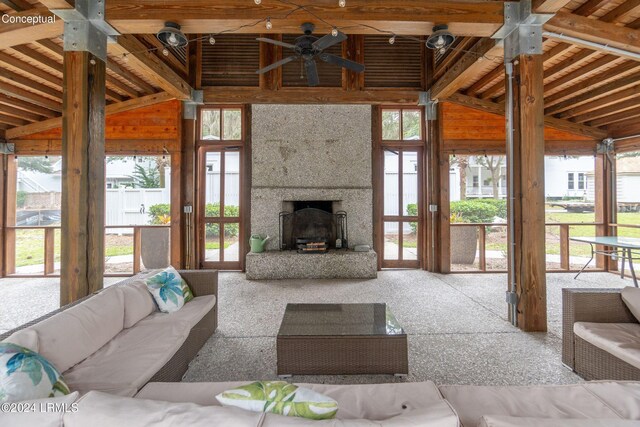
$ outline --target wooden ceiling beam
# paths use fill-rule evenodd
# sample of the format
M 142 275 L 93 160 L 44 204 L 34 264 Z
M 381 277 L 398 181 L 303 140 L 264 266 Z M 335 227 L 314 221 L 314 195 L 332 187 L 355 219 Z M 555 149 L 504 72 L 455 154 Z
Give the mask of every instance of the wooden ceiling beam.
M 146 46 L 133 35 L 122 35 L 118 37 L 118 44 L 107 44 L 108 52 L 113 55 L 126 55 L 129 65 L 143 74 L 148 78 L 150 82 L 172 95 L 177 99 L 183 100 L 191 98 L 191 88 L 187 82 L 165 63 L 161 60 L 152 52 L 148 52 Z
M 175 98 L 169 94 L 163 92 L 146 96 L 117 103 L 107 105 L 105 109 L 105 114 L 108 115 L 119 113 L 168 101 Z M 62 116 L 51 119 L 18 127 L 8 130 L 6 137 L 8 140 L 15 139 L 41 132 L 62 127 Z
M 0 78 L 17 85 L 24 86 L 35 91 L 52 97 L 56 99 L 62 100 L 62 93 L 61 89 L 56 89 L 46 85 L 37 82 L 22 75 L 16 73 L 5 68 L 1 68 L 0 71 Z
M 640 0 L 625 0 L 624 2 L 603 16 L 598 19 L 604 22 L 619 22 L 621 18 L 634 11 L 640 7 Z
M 383 28 L 396 34 L 409 35 L 421 35 L 430 34 L 434 24 L 448 24 L 450 31 L 460 36 L 490 37 L 504 22 L 504 1 L 471 1 L 377 0 L 347 2 L 346 7 L 340 9 L 336 2 L 303 2 L 309 12 L 297 10 L 298 6 L 287 2 L 264 2 L 258 6 L 248 0 L 227 0 L 214 2 L 202 0 L 182 0 L 179 7 L 160 0 L 156 1 L 132 2 L 128 0 L 108 0 L 106 4 L 106 20 L 122 34 L 154 34 L 163 26 L 165 21 L 174 21 L 180 24 L 186 34 L 204 34 L 231 30 L 235 32 L 252 33 L 264 32 L 264 24 L 259 21 L 270 15 L 274 25 L 270 33 L 298 34 L 302 23 L 306 21 L 314 22 L 318 33 L 327 33 L 332 29 L 323 20 L 339 27 L 344 27 L 348 34 L 380 34 L 373 29 L 357 25 L 357 23 Z M 249 27 L 237 29 L 245 24 Z
M 449 49 L 449 52 L 446 57 L 442 59 L 442 61 L 437 64 L 437 67 L 434 73 L 434 79 L 438 79 L 452 67 L 454 63 L 458 61 L 463 54 L 467 51 L 476 43 L 477 43 L 478 39 L 474 37 L 466 37 L 452 49 Z
M 416 105 L 419 99 L 419 90 L 373 89 L 368 89 L 357 91 L 346 91 L 341 88 L 316 88 L 302 87 L 298 88 L 288 87 L 273 91 L 250 87 L 219 87 L 203 87 L 205 103 L 250 104 L 324 104 L 328 103 L 343 104 L 405 104 Z
M 57 112 L 62 112 L 62 103 L 36 94 L 32 92 L 12 85 L 4 82 L 0 81 L 0 91 L 5 95 L 17 98 Z
M 432 99 L 445 99 L 450 95 L 454 94 L 465 85 L 469 78 L 474 76 L 479 69 L 486 66 L 487 57 L 502 57 L 504 51 L 502 46 L 498 44 L 495 39 L 485 38 L 479 41 L 452 66 L 449 71 L 434 83 L 430 89 Z
M 619 122 L 628 120 L 634 118 L 640 117 L 640 107 L 638 107 L 633 109 L 611 115 L 589 122 L 589 126 L 601 126 L 608 125 Z
M 592 50 L 587 49 L 583 49 L 557 64 L 550 67 L 544 71 L 544 80 L 548 79 L 559 73 L 563 72 L 567 68 L 578 64 L 591 58 L 596 55 L 600 55 L 600 53 Z
M 0 0 L 0 4 L 1 3 L 9 7 L 14 10 L 19 12 L 21 11 L 25 11 L 33 8 L 33 4 L 32 6 L 28 1 L 24 0 Z
M 545 114 L 551 114 L 556 115 L 561 118 L 571 117 L 601 108 L 640 95 L 640 74 L 637 73 L 630 76 L 597 88 L 591 91 L 556 105 L 545 110 Z
M 637 96 L 633 98 L 622 99 L 618 102 L 610 104 L 599 109 L 592 110 L 589 112 L 579 115 L 574 116 L 571 120 L 580 123 L 590 122 L 594 120 L 614 114 L 623 112 L 640 106 L 640 101 Z
M 22 12 L 4 15 L 21 19 L 36 19 L 36 17 L 49 18 L 56 18 L 52 21 L 34 25 L 30 23 L 19 23 L 11 24 L 3 23 L 0 27 L 0 50 L 32 42 L 39 39 L 57 37 L 63 33 L 63 21 L 46 11 L 36 10 L 33 9 Z
M 587 137 L 601 140 L 607 136 L 607 131 L 593 127 L 571 122 L 566 120 L 558 119 L 553 117 L 545 116 L 544 120 L 545 125 L 556 129 Z M 497 103 L 492 101 L 472 97 L 459 93 L 450 96 L 447 101 L 483 111 L 504 116 L 505 112 L 504 104 Z
M 627 74 L 631 71 L 636 71 L 640 68 L 640 64 L 636 62 L 630 61 L 622 64 L 611 69 L 588 78 L 561 91 L 545 97 L 545 106 L 548 108 L 573 97 L 588 92 L 591 88 L 595 86 L 614 82 L 621 78 L 625 74 Z
M 28 74 L 39 78 L 49 82 L 57 86 L 62 90 L 62 86 L 63 82 L 62 79 L 47 72 L 41 68 L 37 67 L 26 62 L 20 60 L 14 57 L 3 52 L 0 52 L 0 62 L 1 62 L 21 70 L 23 72 Z
M 44 120 L 45 117 L 33 113 L 18 109 L 8 105 L 0 104 L 0 113 L 4 113 L 4 114 L 18 118 L 24 119 L 32 122 Z
M 470 96 L 475 96 L 487 85 L 492 82 L 496 79 L 501 77 L 502 82 L 504 79 L 505 67 L 503 63 L 502 63 L 485 75 L 466 90 L 465 93 Z
M 49 109 L 42 107 L 26 101 L 1 94 L 0 95 L 0 104 L 4 104 L 16 109 L 19 109 L 27 112 L 31 112 L 37 114 L 46 118 L 52 118 L 58 116 L 58 113 Z
M 636 30 L 601 21 L 588 18 L 574 14 L 559 12 L 543 26 L 545 30 L 581 39 L 587 41 L 614 47 L 636 53 L 640 53 L 640 30 Z M 586 46 L 584 47 L 595 48 L 592 46 Z
M 4 114 L 0 114 L 0 123 L 4 123 L 9 125 L 12 126 L 23 126 L 29 123 L 28 121 L 11 116 L 6 115 Z
M 611 0 L 588 0 L 583 4 L 575 10 L 573 12 L 574 14 L 582 16 L 589 16 L 599 9 L 601 6 L 610 1 Z
M 571 2 L 571 0 L 534 0 L 532 5 L 532 9 L 537 13 L 555 13 L 557 12 Z

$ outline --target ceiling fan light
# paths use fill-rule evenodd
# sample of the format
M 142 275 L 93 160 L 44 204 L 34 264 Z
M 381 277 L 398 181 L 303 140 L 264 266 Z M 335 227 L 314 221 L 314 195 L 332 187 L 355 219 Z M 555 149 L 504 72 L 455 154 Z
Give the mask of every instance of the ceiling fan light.
M 188 40 L 185 34 L 181 31 L 180 27 L 177 23 L 171 22 L 166 22 L 165 27 L 160 30 L 155 36 L 166 46 L 177 47 L 182 47 L 188 45 Z

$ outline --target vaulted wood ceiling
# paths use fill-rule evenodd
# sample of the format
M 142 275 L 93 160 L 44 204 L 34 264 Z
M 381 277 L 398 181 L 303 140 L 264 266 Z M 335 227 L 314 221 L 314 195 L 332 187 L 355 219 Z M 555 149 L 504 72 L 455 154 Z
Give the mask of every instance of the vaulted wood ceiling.
M 311 8 L 316 17 L 283 2 L 265 1 L 259 7 L 251 0 L 228 0 L 216 2 L 197 0 L 174 2 L 154 0 L 107 0 L 107 19 L 121 34 L 117 44 L 110 44 L 107 68 L 107 101 L 112 112 L 147 105 L 171 98 L 186 99 L 190 94 L 187 52 L 170 51 L 166 58 L 153 34 L 169 19 L 178 21 L 187 33 L 197 34 L 235 29 L 270 15 L 275 18 L 272 33 L 298 34 L 300 23 L 310 20 L 317 23 L 319 34 L 330 29 L 318 19 L 325 19 L 350 34 L 380 34 L 369 25 L 400 34 L 419 36 L 429 34 L 433 25 L 446 22 L 459 37 L 454 48 L 437 58 L 436 83 L 433 88 L 440 98 L 487 111 L 499 112 L 504 110 L 504 69 L 501 46 L 488 37 L 502 25 L 503 1 L 443 1 L 427 2 L 416 0 L 348 0 L 346 8 L 337 8 L 337 0 L 300 1 Z M 545 112 L 548 124 L 555 123 L 558 128 L 593 137 L 618 136 L 640 132 L 640 61 L 547 37 L 544 42 L 545 94 Z M 0 25 L 0 133 L 7 129 L 6 138 L 14 138 L 46 128 L 59 119 L 62 109 L 62 21 L 58 19 L 55 24 L 27 25 Z M 536 11 L 557 14 L 545 26 L 546 30 L 623 48 L 632 52 L 640 52 L 640 0 L 535 0 Z M 43 15 L 50 13 L 48 8 L 68 7 L 74 2 L 66 0 L 0 0 L 0 14 Z M 389 59 L 383 55 L 367 59 L 365 42 L 364 62 L 375 70 L 372 61 Z M 249 26 L 237 31 L 245 33 L 268 32 L 261 27 Z M 363 89 L 367 89 L 373 81 L 365 74 Z M 277 99 L 287 102 L 281 93 Z M 413 86 L 412 90 L 428 90 Z M 234 34 L 224 36 L 232 40 Z

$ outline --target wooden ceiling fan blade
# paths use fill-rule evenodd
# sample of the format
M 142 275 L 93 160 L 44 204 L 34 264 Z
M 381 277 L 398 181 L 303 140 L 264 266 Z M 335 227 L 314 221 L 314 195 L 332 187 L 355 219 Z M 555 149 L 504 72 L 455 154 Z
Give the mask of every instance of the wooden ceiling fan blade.
M 263 74 L 281 66 L 290 62 L 297 58 L 295 57 L 297 56 L 292 56 L 285 58 L 261 69 L 256 71 L 257 74 Z

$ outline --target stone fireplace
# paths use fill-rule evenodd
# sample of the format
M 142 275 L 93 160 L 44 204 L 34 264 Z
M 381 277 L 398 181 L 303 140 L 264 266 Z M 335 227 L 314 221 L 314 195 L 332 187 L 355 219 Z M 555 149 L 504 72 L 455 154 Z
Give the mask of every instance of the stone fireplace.
M 253 105 L 252 110 L 252 143 L 251 234 L 270 235 L 265 253 L 247 255 L 246 271 L 248 279 L 307 278 L 371 278 L 377 275 L 377 260 L 375 252 L 353 252 L 354 245 L 373 245 L 372 171 L 371 158 L 371 107 L 366 105 Z M 334 215 L 341 211 L 346 213 L 344 228 L 348 235 L 346 239 L 328 231 L 329 251 L 321 254 L 298 254 L 296 250 L 282 250 L 283 243 L 289 249 L 293 238 L 305 236 L 287 236 L 288 242 L 281 241 L 281 212 L 293 213 L 305 208 L 318 209 Z

